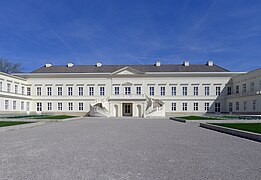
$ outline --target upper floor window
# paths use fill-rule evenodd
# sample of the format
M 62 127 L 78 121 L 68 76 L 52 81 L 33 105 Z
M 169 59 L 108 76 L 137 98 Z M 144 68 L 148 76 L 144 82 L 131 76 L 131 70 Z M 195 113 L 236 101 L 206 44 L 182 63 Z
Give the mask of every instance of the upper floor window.
M 11 92 L 11 84 L 9 83 L 7 83 L 7 92 Z
M 255 88 L 255 86 L 254 82 L 251 82 L 250 85 L 250 91 L 253 92 Z
M 183 96 L 186 96 L 187 94 L 187 87 L 182 87 L 183 92 Z
M 58 96 L 62 96 L 62 87 L 57 87 L 57 94 Z
M 176 87 L 171 87 L 171 94 L 172 96 L 176 96 Z
M 37 87 L 37 94 L 36 92 L 37 96 L 41 96 L 41 87 Z
M 136 94 L 141 94 L 141 87 L 136 87 Z
M 114 88 L 114 93 L 115 95 L 119 95 L 120 88 L 117 86 L 115 87 Z
M 78 90 L 79 90 L 78 94 L 79 92 L 79 96 L 83 96 L 83 87 L 79 87 Z
M 73 87 L 68 87 L 68 96 L 72 96 L 73 94 Z
M 15 85 L 15 94 L 19 93 L 18 92 L 18 85 Z
M 227 95 L 231 95 L 232 93 L 232 87 L 227 87 Z
M 176 111 L 176 103 L 173 102 L 171 105 L 171 109 L 172 111 Z
M 22 86 L 22 93 L 24 96 L 25 92 L 25 88 L 26 87 Z
M 52 95 L 52 87 L 47 87 L 47 95 L 50 96 Z
M 198 96 L 198 87 L 194 87 L 194 96 Z
M 31 88 L 29 87 L 27 87 L 27 96 L 31 96 Z
M 205 94 L 207 97 L 210 93 L 209 94 L 210 90 L 210 88 L 211 87 L 207 86 L 205 88 Z
M 237 85 L 236 88 L 236 92 L 234 93 L 238 94 L 239 92 L 239 85 Z
M 100 96 L 104 96 L 105 94 L 105 87 L 101 86 L 100 89 Z
M 89 95 L 92 96 L 94 95 L 94 87 L 89 87 Z
M 150 92 L 150 96 L 154 96 L 154 87 L 149 87 Z
M 165 87 L 160 87 L 160 94 L 161 96 L 165 96 Z
M 131 87 L 125 87 L 125 94 L 127 95 L 131 94 Z
M 246 84 L 243 84 L 242 87 L 242 93 L 246 93 Z
M 221 89 L 218 85 L 216 88 L 216 94 L 218 97 L 221 93 Z

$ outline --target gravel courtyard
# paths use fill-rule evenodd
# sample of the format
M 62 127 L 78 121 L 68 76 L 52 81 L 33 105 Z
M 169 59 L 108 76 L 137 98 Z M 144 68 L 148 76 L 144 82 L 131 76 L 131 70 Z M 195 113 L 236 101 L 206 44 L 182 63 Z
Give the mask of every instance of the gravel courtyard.
M 242 179 L 260 179 L 261 175 L 261 143 L 256 142 L 228 135 L 197 127 L 193 125 L 180 123 L 167 119 L 156 119 L 120 118 L 114 119 L 92 118 L 82 118 L 81 120 L 53 123 L 49 123 L 43 126 L 19 130 L 0 133 L 0 179 L 62 179 L 132 179 L 146 179 L 150 180 L 157 179 L 161 180 L 168 179 L 233 179 L 237 180 Z

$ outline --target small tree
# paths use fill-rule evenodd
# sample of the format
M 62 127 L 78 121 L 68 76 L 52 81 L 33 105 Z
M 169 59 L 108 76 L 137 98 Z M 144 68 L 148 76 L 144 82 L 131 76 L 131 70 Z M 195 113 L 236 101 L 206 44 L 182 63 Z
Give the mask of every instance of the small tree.
M 16 63 L 13 63 L 7 60 L 2 58 L 1 60 L 0 58 L 0 70 L 1 72 L 10 73 L 16 73 L 21 72 L 21 65 Z

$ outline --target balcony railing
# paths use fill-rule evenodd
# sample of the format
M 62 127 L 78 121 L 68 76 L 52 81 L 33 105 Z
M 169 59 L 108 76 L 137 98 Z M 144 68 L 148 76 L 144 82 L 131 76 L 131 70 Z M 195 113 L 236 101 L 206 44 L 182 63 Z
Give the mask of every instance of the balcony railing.
M 111 95 L 109 99 L 146 99 L 146 98 L 145 94 L 120 94 L 116 95 L 115 94 Z

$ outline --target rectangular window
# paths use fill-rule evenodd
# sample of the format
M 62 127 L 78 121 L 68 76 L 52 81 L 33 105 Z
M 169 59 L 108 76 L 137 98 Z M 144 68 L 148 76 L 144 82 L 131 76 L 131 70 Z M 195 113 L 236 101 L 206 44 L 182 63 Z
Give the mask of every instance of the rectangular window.
M 68 108 L 69 110 L 73 110 L 73 103 L 71 102 L 68 103 Z
M 27 96 L 31 96 L 31 88 L 29 87 L 27 87 Z
M 229 112 L 233 112 L 233 103 L 231 102 L 229 102 Z
M 253 110 L 256 110 L 256 100 L 251 101 L 253 102 Z
M 205 103 L 205 111 L 209 111 L 209 109 L 210 103 Z
M 22 93 L 24 96 L 25 92 L 25 88 L 26 87 L 22 86 Z
M 221 87 L 217 86 L 216 89 L 216 94 L 218 97 L 221 93 Z
M 176 111 L 176 103 L 173 102 L 171 105 L 171 109 L 172 111 Z
M 172 96 L 176 96 L 176 87 L 171 87 L 171 90 Z
M 68 87 L 68 96 L 72 96 L 73 94 L 73 87 Z
M 15 85 L 15 94 L 19 93 L 18 92 L 18 85 Z
M 58 102 L 58 110 L 61 111 L 62 109 L 62 102 Z
M 243 84 L 242 87 L 242 93 L 246 93 L 246 84 Z
M 92 96 L 94 95 L 94 87 L 89 87 L 89 95 Z
M 105 87 L 101 86 L 103 87 L 100 87 L 100 96 L 104 96 L 105 94 Z
M 136 87 L 136 94 L 141 94 L 141 87 Z
M 194 96 L 198 96 L 198 87 L 194 87 Z
M 38 102 L 37 102 L 36 106 L 37 104 L 37 111 L 40 112 L 42 111 L 42 103 Z
M 253 92 L 255 90 L 255 86 L 254 82 L 251 82 L 250 85 L 250 92 Z
M 127 95 L 131 94 L 131 87 L 125 87 L 125 95 Z
M 183 96 L 187 96 L 187 87 L 182 87 L 183 92 Z
M 165 96 L 165 87 L 160 87 L 160 94 L 161 96 Z
M 239 94 L 239 85 L 237 85 L 236 88 L 236 92 L 234 93 Z
M 13 110 L 16 110 L 17 104 L 17 102 L 15 101 L 13 101 Z
M 30 111 L 30 102 L 27 102 L 26 105 L 26 110 L 29 111 Z
M 84 110 L 83 105 L 83 103 L 81 101 L 79 104 L 79 109 L 80 111 Z
M 221 103 L 215 103 L 215 112 L 220 112 L 221 111 L 220 104 Z
M 247 110 L 247 101 L 245 101 L 244 100 L 243 105 L 244 110 Z
M 187 103 L 183 103 L 182 108 L 183 111 L 187 111 Z
M 52 95 L 52 87 L 47 87 L 47 95 L 50 96 Z
M 37 96 L 41 96 L 41 87 L 37 87 Z
M 9 108 L 9 100 L 5 100 L 5 110 L 8 110 Z
M 205 88 L 205 96 L 209 96 L 210 89 L 207 85 Z
M 238 112 L 239 108 L 239 102 L 236 102 L 236 109 Z
M 231 95 L 232 93 L 232 87 L 227 87 L 227 95 Z
M 3 87 L 3 83 L 4 82 L 0 81 L 0 91 L 2 91 Z
M 58 96 L 62 96 L 62 87 L 57 87 L 57 94 Z
M 194 103 L 194 111 L 198 111 L 198 103 Z
M 53 103 L 49 102 L 47 104 L 47 110 L 50 110 L 48 111 L 52 110 L 52 104 Z
M 83 96 L 83 91 L 84 93 L 83 88 L 84 87 L 79 87 L 78 89 L 79 93 L 78 91 L 79 95 L 79 96 Z
M 11 84 L 9 83 L 7 83 L 7 92 L 11 92 Z
M 21 101 L 21 109 L 23 112 L 24 108 L 24 101 Z
M 117 86 L 118 87 L 114 87 L 114 93 L 115 95 L 119 95 L 119 89 L 121 89 Z
M 154 96 L 154 87 L 150 87 L 149 90 L 150 88 L 150 96 Z

